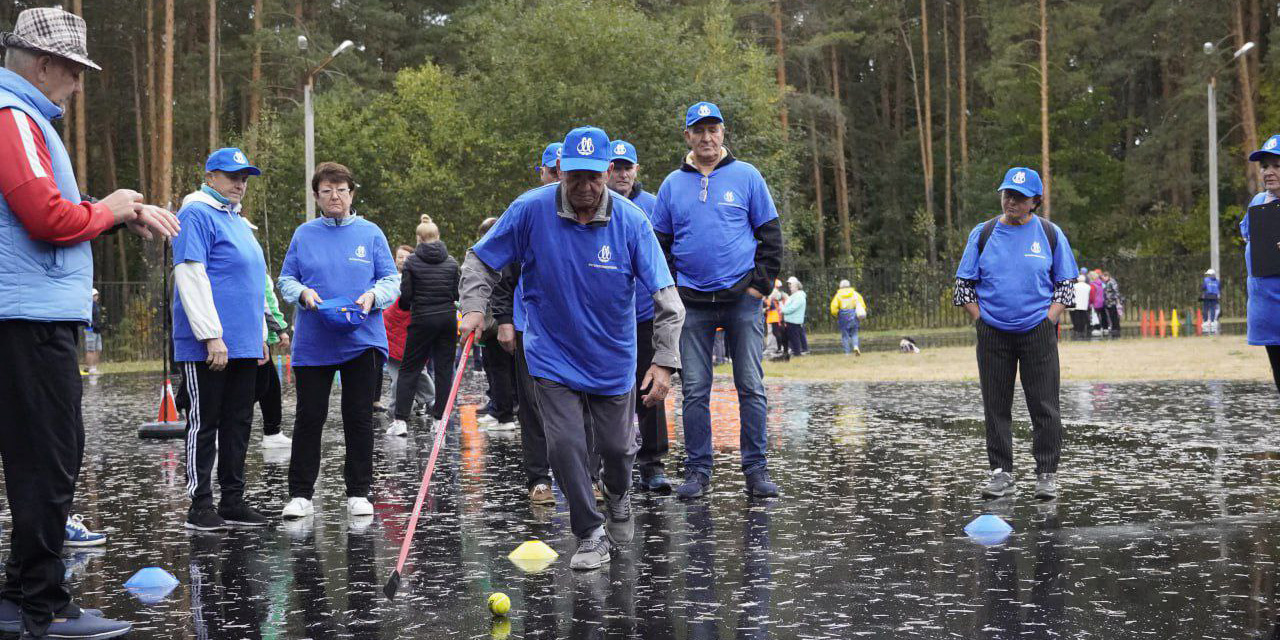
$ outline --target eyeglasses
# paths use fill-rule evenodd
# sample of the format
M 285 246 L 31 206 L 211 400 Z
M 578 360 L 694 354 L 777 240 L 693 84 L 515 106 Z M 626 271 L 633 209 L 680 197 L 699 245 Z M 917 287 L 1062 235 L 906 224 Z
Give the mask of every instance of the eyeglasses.
M 709 179 L 706 175 L 701 178 L 701 185 L 700 202 L 706 202 L 708 197 Z
M 337 189 L 321 189 L 318 193 L 321 197 L 328 198 L 336 195 L 342 197 L 348 196 L 351 192 L 351 188 L 341 188 Z

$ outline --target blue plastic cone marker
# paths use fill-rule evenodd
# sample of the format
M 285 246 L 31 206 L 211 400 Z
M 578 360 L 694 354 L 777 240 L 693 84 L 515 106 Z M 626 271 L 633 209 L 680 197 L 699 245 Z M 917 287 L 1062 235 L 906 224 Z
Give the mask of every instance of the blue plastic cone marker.
M 964 527 L 964 531 L 968 536 L 981 544 L 988 545 L 999 544 L 1009 537 L 1013 529 L 1010 525 L 998 516 L 990 514 L 984 514 L 976 518 Z
M 129 593 L 133 595 L 144 604 L 155 604 L 161 602 L 175 589 L 179 582 L 175 577 L 160 567 L 147 567 L 140 570 L 127 580 L 124 585 Z

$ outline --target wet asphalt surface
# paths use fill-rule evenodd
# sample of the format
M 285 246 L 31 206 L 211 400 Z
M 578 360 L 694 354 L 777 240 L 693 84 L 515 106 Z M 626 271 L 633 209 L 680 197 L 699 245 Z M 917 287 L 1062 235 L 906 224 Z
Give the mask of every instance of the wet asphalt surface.
M 1217 638 L 1269 638 L 1277 622 L 1276 562 L 1280 559 L 1280 445 L 1275 426 L 1280 404 L 1273 386 L 1261 383 L 1067 384 L 1062 391 L 1067 431 L 1059 500 L 1045 504 L 1032 499 L 1028 425 L 1019 421 L 1015 442 L 1019 495 L 990 503 L 977 496 L 986 468 L 977 384 L 769 384 L 771 469 L 784 497 L 762 501 L 747 499 L 738 467 L 736 401 L 722 378 L 713 401 L 717 453 L 712 495 L 690 503 L 642 494 L 635 497 L 636 539 L 604 570 L 576 574 L 567 567 L 573 547 L 563 498 L 554 509 L 531 509 L 524 492 L 518 434 L 488 433 L 475 424 L 480 380 L 469 379 L 436 472 L 398 600 L 382 597 L 431 446 L 430 431 L 417 424 L 407 440 L 376 435 L 373 524 L 348 521 L 341 479 L 342 445 L 334 395 L 314 519 L 284 525 L 277 515 L 285 500 L 287 452 L 263 452 L 257 424 L 247 460 L 248 499 L 276 520 L 268 530 L 187 533 L 182 440 L 140 441 L 135 426 L 154 417 L 159 377 L 119 375 L 86 380 L 84 403 L 88 445 L 75 510 L 111 538 L 105 548 L 67 553 L 71 586 L 82 604 L 136 623 L 132 638 Z M 144 605 L 122 587 L 129 575 L 145 566 L 163 566 L 181 583 L 159 604 Z M 548 570 L 527 575 L 505 558 L 520 541 L 542 538 L 563 555 Z M 1015 528 L 1006 543 L 984 547 L 964 537 L 962 526 L 981 513 L 998 513 Z M 511 615 L 495 621 L 484 601 L 495 590 L 511 596 Z M 667 469 L 679 472 L 679 417 Z M 285 392 L 285 429 L 291 430 L 293 395 Z

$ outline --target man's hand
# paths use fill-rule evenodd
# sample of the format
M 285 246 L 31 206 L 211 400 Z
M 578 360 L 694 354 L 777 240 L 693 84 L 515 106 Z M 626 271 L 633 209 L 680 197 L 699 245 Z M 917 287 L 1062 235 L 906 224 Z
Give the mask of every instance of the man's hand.
M 513 324 L 500 324 L 497 329 L 497 335 L 499 344 L 510 354 L 514 354 L 516 345 L 515 338 L 515 330 Z
M 291 339 L 288 333 L 280 333 L 279 336 L 279 340 L 278 344 L 282 350 L 287 352 L 291 350 Z
M 648 393 L 642 397 L 645 406 L 652 407 L 664 402 L 671 388 L 671 371 L 667 368 L 652 363 L 641 383 L 640 391 L 648 389 Z
M 459 340 L 463 342 L 473 333 L 478 331 L 482 326 L 484 322 L 484 313 L 472 311 L 465 314 L 459 324 Z
M 156 236 L 171 238 L 176 236 L 181 228 L 177 217 L 167 210 L 156 206 L 137 204 L 136 218 L 125 222 L 126 226 L 132 233 L 150 241 Z
M 300 296 L 300 300 L 305 307 L 312 310 L 316 309 L 317 305 L 323 302 L 323 300 L 315 290 L 308 288 L 304 290 Z
M 137 212 L 141 204 L 143 197 L 141 193 L 128 189 L 118 189 L 98 202 L 110 209 L 116 224 L 131 222 L 137 217 Z
M 763 299 L 764 295 L 759 291 L 753 287 L 749 287 L 745 290 L 747 294 L 757 299 Z
M 270 362 L 271 358 L 270 353 L 270 347 L 265 341 L 263 344 L 263 357 L 258 360 L 258 365 L 260 366 Z
M 363 294 L 354 302 L 361 307 L 363 312 L 367 315 L 370 311 L 375 301 L 375 296 L 373 292 L 369 291 Z
M 1052 303 L 1048 311 L 1047 316 L 1051 323 L 1056 324 L 1058 323 L 1062 313 L 1065 309 L 1065 306 L 1059 303 Z
M 228 353 L 227 348 L 224 342 L 221 338 L 213 338 L 205 341 L 207 352 L 206 362 L 211 370 L 216 371 L 221 371 L 225 369 L 228 359 Z

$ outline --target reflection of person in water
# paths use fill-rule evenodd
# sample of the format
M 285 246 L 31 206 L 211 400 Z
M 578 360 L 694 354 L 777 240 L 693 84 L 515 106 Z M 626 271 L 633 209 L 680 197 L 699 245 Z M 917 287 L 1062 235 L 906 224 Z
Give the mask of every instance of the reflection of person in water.
M 638 510 L 636 515 L 637 537 L 643 543 L 638 559 L 641 570 L 636 588 L 636 609 L 643 616 L 638 622 L 638 636 L 644 638 L 671 638 L 676 637 L 672 612 L 674 608 L 672 566 L 672 525 L 665 509 L 655 504 L 654 508 Z
M 739 616 L 737 638 L 766 640 L 769 636 L 767 624 L 771 609 L 772 579 L 770 565 L 770 516 L 767 504 L 750 507 L 743 525 L 743 565 L 742 580 L 743 604 Z
M 377 566 L 374 547 L 374 534 L 367 531 L 361 532 L 349 531 L 346 537 L 346 551 L 348 596 L 347 609 L 349 617 L 347 624 L 347 631 L 357 638 L 381 638 L 381 627 L 378 614 L 374 613 L 381 595 L 380 586 L 376 573 Z
M 686 598 L 688 603 L 686 609 L 687 637 L 693 640 L 710 640 L 718 638 L 718 605 L 715 592 L 715 568 L 714 563 L 716 546 L 713 522 L 707 501 L 689 502 L 687 514 L 688 535 L 689 539 L 685 572 Z
M 1026 637 L 1026 633 L 1037 638 L 1062 637 L 1061 629 L 1065 611 L 1065 587 L 1064 563 L 1059 554 L 1059 543 L 1055 524 L 1049 522 L 1035 540 L 1034 583 L 1031 588 L 1029 611 L 1023 620 L 1023 603 L 1020 596 L 1017 564 L 1018 550 L 1005 545 L 985 550 L 983 561 L 984 571 L 977 579 L 981 583 L 975 586 L 987 594 L 986 607 L 978 612 L 974 624 L 975 629 L 991 630 L 990 636 L 999 638 Z

